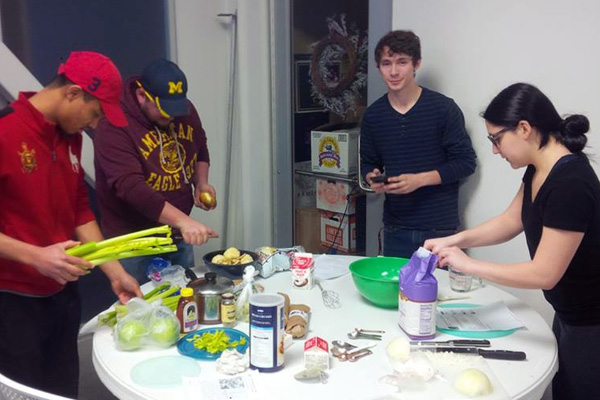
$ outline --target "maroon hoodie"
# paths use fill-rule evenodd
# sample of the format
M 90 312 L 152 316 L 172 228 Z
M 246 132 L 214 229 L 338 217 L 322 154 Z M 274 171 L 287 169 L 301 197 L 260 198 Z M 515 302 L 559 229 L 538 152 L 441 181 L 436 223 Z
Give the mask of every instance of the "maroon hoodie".
M 141 109 L 135 95 L 136 83 L 142 77 L 133 76 L 125 82 L 121 102 L 129 126 L 122 128 L 115 127 L 104 118 L 94 132 L 94 139 L 96 190 L 100 214 L 100 220 L 103 232 L 107 238 L 160 225 L 158 219 L 166 201 L 188 215 L 191 211 L 194 203 L 193 198 L 192 178 L 195 168 L 195 163 L 200 161 L 209 162 L 209 156 L 206 135 L 196 110 L 189 101 L 190 112 L 188 116 L 175 118 L 168 128 L 159 128 L 146 118 Z M 188 182 L 185 181 L 184 172 Z

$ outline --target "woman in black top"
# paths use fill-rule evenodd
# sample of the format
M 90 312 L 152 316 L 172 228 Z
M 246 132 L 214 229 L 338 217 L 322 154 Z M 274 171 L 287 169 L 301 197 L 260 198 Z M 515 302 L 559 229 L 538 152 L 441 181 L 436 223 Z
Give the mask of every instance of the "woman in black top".
M 600 399 L 600 385 L 596 382 L 600 377 L 600 232 L 600 183 L 583 150 L 587 142 L 588 120 L 584 115 L 573 115 L 562 119 L 549 99 L 537 88 L 529 84 L 519 83 L 507 87 L 494 98 L 483 114 L 494 154 L 500 154 L 515 169 L 526 167 L 522 185 L 512 202 L 504 213 L 476 227 L 448 237 L 429 240 L 423 245 L 440 256 L 440 265 L 450 265 L 457 270 L 478 276 L 495 283 L 513 287 L 543 289 L 545 297 L 555 310 L 553 329 L 557 339 L 559 352 L 559 370 L 553 381 L 553 400 Z M 524 231 L 532 261 L 503 265 L 474 259 L 466 255 L 461 249 L 496 244 L 508 241 Z

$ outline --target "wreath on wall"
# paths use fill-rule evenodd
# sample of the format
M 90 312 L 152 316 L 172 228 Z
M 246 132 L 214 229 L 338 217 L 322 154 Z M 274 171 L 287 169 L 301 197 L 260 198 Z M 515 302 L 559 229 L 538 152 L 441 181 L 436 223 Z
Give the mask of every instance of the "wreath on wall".
M 346 27 L 345 15 L 342 14 L 337 22 L 335 16 L 327 19 L 329 35 L 318 42 L 312 44 L 312 52 L 310 65 L 311 87 L 311 96 L 327 109 L 343 117 L 351 111 L 356 110 L 360 98 L 367 82 L 367 64 L 368 42 L 366 34 L 360 35 L 358 29 L 352 29 L 353 33 L 349 33 Z

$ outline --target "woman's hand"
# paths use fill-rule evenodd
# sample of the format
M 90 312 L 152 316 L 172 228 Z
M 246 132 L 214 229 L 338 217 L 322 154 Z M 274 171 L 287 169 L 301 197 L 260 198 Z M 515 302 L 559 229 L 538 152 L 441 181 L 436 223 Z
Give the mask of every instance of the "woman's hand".
M 458 244 L 458 238 L 456 234 L 454 235 L 444 237 L 429 239 L 424 242 L 423 247 L 435 254 L 439 254 L 441 250 L 448 247 L 455 246 Z
M 439 260 L 439 266 L 443 267 L 445 266 L 449 266 L 459 271 L 469 273 L 468 268 L 469 270 L 470 265 L 474 260 L 465 254 L 460 248 L 455 246 L 447 247 L 442 249 L 438 252 Z

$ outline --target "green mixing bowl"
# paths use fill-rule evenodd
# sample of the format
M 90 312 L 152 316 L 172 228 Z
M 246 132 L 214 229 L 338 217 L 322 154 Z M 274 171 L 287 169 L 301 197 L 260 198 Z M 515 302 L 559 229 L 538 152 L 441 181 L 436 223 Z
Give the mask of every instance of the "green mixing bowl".
M 387 308 L 398 308 L 399 281 L 399 272 L 410 260 L 405 258 L 383 257 L 371 257 L 352 262 L 349 267 L 355 285 L 362 296 L 378 307 Z

